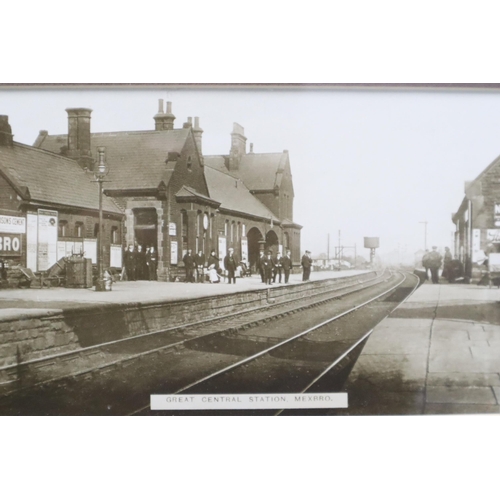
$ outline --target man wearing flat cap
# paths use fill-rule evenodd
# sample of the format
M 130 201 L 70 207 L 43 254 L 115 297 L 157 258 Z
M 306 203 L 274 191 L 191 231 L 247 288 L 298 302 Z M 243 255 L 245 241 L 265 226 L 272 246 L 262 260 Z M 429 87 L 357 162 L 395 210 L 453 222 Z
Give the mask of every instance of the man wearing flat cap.
M 302 281 L 310 281 L 309 277 L 310 277 L 311 268 L 312 264 L 312 260 L 310 256 L 310 251 L 306 250 L 301 260 L 301 264 L 303 268 L 303 277 Z
M 428 255 L 428 265 L 430 269 L 432 282 L 434 284 L 439 284 L 439 269 L 442 263 L 442 257 L 438 251 L 436 246 L 432 246 L 432 251 Z

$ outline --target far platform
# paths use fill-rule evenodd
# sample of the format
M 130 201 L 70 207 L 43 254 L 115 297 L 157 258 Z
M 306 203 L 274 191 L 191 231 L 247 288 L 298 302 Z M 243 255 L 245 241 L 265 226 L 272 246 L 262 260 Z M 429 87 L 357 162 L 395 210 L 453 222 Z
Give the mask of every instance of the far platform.
M 349 400 L 349 408 L 334 413 L 351 415 L 458 414 L 500 413 L 500 289 L 483 287 L 472 284 L 431 284 L 427 281 L 405 302 L 377 326 L 364 347 L 345 385 Z
M 0 290 L 0 319 L 6 319 L 20 316 L 57 313 L 69 308 L 82 307 L 88 307 L 94 305 L 166 302 L 221 295 L 241 291 L 247 291 L 286 285 L 277 283 L 273 285 L 266 285 L 261 282 L 260 276 L 254 274 L 252 277 L 236 278 L 236 285 L 225 282 L 212 284 L 208 283 L 167 282 L 147 281 L 120 281 L 113 283 L 112 291 L 97 292 L 92 289 L 70 288 L 14 289 L 6 289 Z M 343 271 L 325 271 L 311 272 L 310 281 L 340 278 L 370 272 L 365 270 L 347 270 Z M 291 274 L 288 286 L 302 283 L 302 274 Z

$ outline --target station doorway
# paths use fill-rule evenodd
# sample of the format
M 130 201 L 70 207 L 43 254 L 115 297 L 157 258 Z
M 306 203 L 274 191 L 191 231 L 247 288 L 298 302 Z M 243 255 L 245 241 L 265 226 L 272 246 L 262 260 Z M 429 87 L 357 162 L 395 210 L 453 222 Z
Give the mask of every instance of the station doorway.
M 146 208 L 142 209 L 134 209 L 134 228 L 135 244 L 142 247 L 143 250 L 152 246 L 157 250 L 157 211 L 153 208 Z
M 260 243 L 264 237 L 258 228 L 254 227 L 247 232 L 248 250 L 248 258 L 251 268 L 255 268 L 260 248 Z
M 278 253 L 279 247 L 279 240 L 277 234 L 272 230 L 271 230 L 267 232 L 265 242 L 265 251 L 271 251 L 274 257 Z

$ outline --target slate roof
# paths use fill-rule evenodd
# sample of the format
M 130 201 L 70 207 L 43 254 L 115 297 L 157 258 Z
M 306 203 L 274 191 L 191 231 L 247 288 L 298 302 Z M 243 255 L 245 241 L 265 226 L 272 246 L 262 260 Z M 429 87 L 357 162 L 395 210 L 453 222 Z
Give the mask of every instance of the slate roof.
M 98 188 L 93 181 L 93 175 L 83 171 L 76 161 L 29 146 L 14 142 L 14 146 L 0 146 L 0 169 L 9 180 L 27 197 L 26 187 L 32 201 L 98 210 L 99 204 Z M 103 196 L 103 209 L 108 212 L 121 214 L 122 210 L 109 198 Z
M 200 193 L 194 189 L 188 186 L 183 185 L 179 191 L 175 194 L 176 198 L 195 198 L 202 201 L 213 205 L 218 207 L 220 204 L 218 200 L 215 200 Z
M 106 179 L 106 189 L 133 189 L 156 188 L 162 180 L 167 186 L 176 163 L 172 161 L 166 162 L 169 151 L 180 153 L 190 132 L 187 128 L 162 131 L 143 131 L 96 133 L 91 134 L 91 151 L 96 153 L 97 147 L 102 146 L 106 147 L 106 163 L 110 169 Z M 44 138 L 40 136 L 35 143 L 42 149 L 60 154 L 61 148 L 67 145 L 67 135 L 48 135 Z
M 230 175 L 239 176 L 250 190 L 263 190 L 272 189 L 277 185 L 281 185 L 281 179 L 287 160 L 287 153 L 249 153 L 242 156 L 238 173 L 229 172 L 228 167 L 228 156 L 220 155 L 210 155 L 204 156 L 204 164 Z
M 246 185 L 240 180 L 215 168 L 205 165 L 205 175 L 209 191 L 210 197 L 220 202 L 221 204 L 220 208 L 250 215 L 261 218 L 269 219 L 271 216 L 276 223 L 278 220 L 265 205 L 250 193 Z
M 251 153 L 242 156 L 239 171 L 240 176 L 250 190 L 273 189 L 276 185 L 281 185 L 281 176 L 286 163 L 287 153 L 265 153 L 261 154 Z

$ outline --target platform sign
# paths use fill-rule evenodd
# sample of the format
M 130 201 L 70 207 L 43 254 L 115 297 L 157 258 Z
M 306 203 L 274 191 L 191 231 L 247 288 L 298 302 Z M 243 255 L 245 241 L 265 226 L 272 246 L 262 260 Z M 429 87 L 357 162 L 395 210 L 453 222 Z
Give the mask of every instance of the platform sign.
M 39 271 L 44 271 L 48 269 L 57 262 L 58 221 L 58 211 L 39 209 L 38 212 L 38 239 L 37 266 Z
M 22 234 L 6 233 L 0 233 L 0 255 L 3 257 L 17 256 L 21 256 L 22 252 Z
M 0 214 L 0 233 L 21 234 L 26 234 L 26 219 L 23 217 L 17 217 L 6 215 Z

